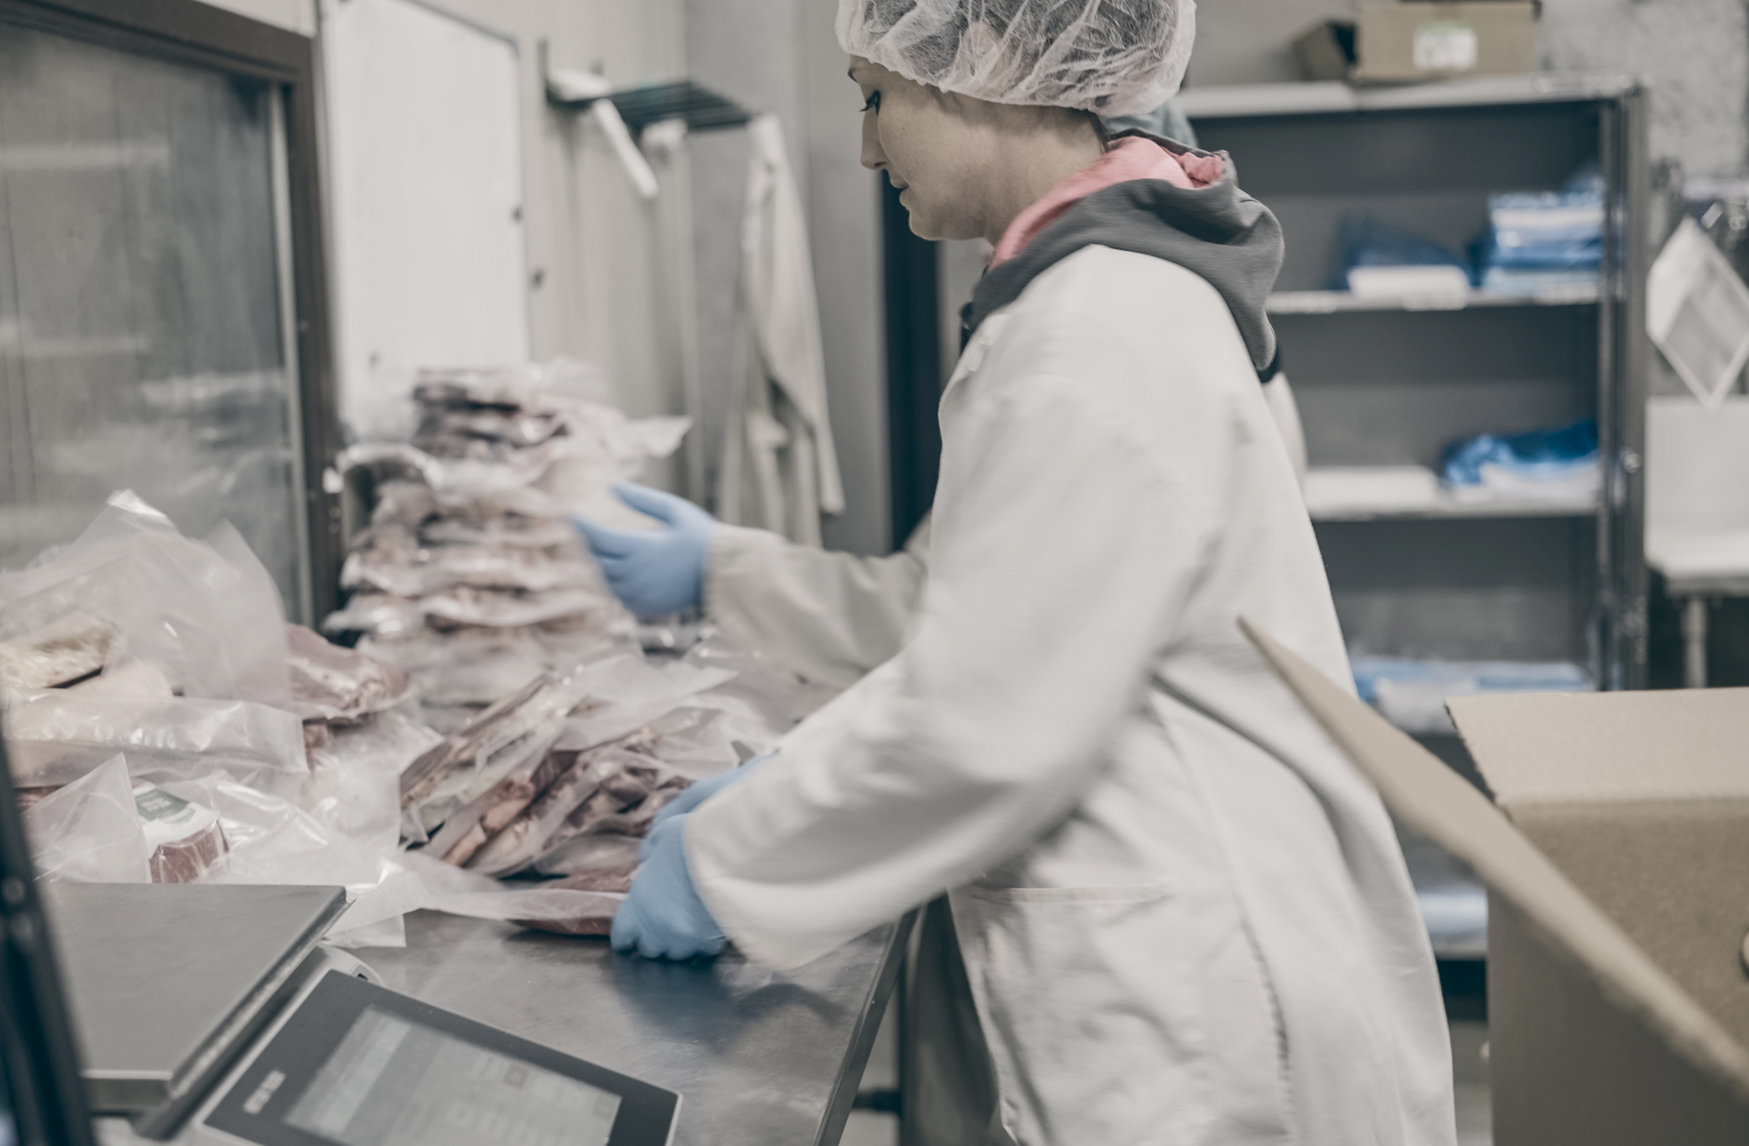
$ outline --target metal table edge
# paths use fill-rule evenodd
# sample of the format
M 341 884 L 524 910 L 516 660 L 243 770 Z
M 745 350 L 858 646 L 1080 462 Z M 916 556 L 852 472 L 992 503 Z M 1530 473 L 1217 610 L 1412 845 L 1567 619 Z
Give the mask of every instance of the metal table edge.
M 903 964 L 910 936 L 922 909 L 918 907 L 895 922 L 883 952 L 879 968 L 859 1016 L 848 1053 L 842 1061 L 831 1100 L 814 1140 L 815 1146 L 837 1146 L 841 1139 L 878 1032 L 886 1006 L 891 999 Z

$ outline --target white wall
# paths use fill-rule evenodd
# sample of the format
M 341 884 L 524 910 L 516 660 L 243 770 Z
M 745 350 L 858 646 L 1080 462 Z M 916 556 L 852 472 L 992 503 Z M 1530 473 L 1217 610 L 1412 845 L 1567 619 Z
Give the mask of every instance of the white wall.
M 891 549 L 878 187 L 876 176 L 860 167 L 860 101 L 831 28 L 837 6 L 829 0 L 686 0 L 686 50 L 693 79 L 756 110 L 777 114 L 784 124 L 808 216 L 823 335 L 830 410 L 846 490 L 847 512 L 824 523 L 827 547 L 879 554 Z M 697 137 L 693 152 L 700 296 L 700 333 L 706 394 L 720 398 L 727 393 L 746 145 L 739 132 L 728 131 Z M 712 458 L 721 436 L 721 401 L 712 410 Z
M 554 66 L 600 70 L 617 86 L 671 79 L 685 74 L 681 0 L 412 0 L 510 38 L 516 46 L 521 123 L 520 151 L 530 353 L 537 361 L 568 354 L 602 366 L 618 402 L 635 415 L 680 412 L 680 396 L 663 371 L 659 343 L 665 332 L 658 320 L 652 273 L 654 235 L 652 210 L 632 193 L 615 158 L 593 123 L 547 107 L 539 50 L 545 40 Z M 319 33 L 316 0 L 219 0 L 220 5 L 304 34 Z M 652 475 L 659 484 L 673 484 L 673 471 Z
M 617 400 L 635 415 L 677 411 L 676 399 L 661 376 L 651 268 L 654 238 L 651 210 L 632 192 L 606 142 L 591 122 L 547 106 L 539 49 L 544 39 L 554 67 L 600 69 L 617 86 L 665 80 L 684 73 L 680 0 L 516 0 L 420 0 L 429 5 L 513 38 L 518 47 L 521 83 L 523 196 L 531 354 L 537 361 L 566 354 L 592 360 L 605 369 Z

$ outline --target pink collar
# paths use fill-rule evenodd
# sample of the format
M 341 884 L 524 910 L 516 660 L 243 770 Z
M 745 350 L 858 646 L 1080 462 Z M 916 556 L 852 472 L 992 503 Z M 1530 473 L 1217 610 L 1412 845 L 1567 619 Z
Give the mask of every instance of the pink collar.
M 1016 217 L 1004 233 L 990 261 L 991 268 L 1020 254 L 1038 233 L 1046 228 L 1077 202 L 1100 189 L 1122 182 L 1144 179 L 1159 179 L 1186 190 L 1206 187 L 1221 180 L 1225 166 L 1219 156 L 1178 155 L 1147 139 L 1132 136 L 1118 140 L 1094 163 L 1064 178 L 1047 194 Z

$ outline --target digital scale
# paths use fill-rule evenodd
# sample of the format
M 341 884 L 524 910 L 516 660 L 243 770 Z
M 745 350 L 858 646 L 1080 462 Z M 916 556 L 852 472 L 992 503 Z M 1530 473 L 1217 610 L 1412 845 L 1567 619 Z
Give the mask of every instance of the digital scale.
M 317 944 L 346 903 L 339 888 L 258 886 L 53 884 L 44 889 L 83 1062 L 82 1074 L 101 1143 L 113 1146 L 167 1141 L 192 1146 L 670 1146 L 679 1095 L 390 991 L 358 958 Z
M 318 972 L 171 1141 L 188 1146 L 480 1146 L 510 1142 L 522 1146 L 670 1146 L 680 1098 L 675 1094 L 426 1004 L 367 980 L 349 955 L 318 950 Z M 101 1119 L 98 1134 L 105 1146 L 147 1143 L 124 1119 Z

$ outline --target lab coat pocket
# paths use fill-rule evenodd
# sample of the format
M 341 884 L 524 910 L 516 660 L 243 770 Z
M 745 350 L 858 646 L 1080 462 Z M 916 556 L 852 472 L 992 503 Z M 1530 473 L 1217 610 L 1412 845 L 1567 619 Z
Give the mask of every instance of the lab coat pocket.
M 999 1084 L 1002 1122 L 1019 1146 L 1096 1143 L 1176 1146 L 1215 1141 L 1269 1141 L 1284 1127 L 1284 1107 L 1273 1010 L 1242 928 L 1233 927 L 1217 897 L 1181 896 L 1166 882 L 1117 887 L 1007 888 L 973 885 L 951 896 L 962 953 Z M 1231 1054 L 1235 1037 L 1255 1048 L 1253 1053 Z

